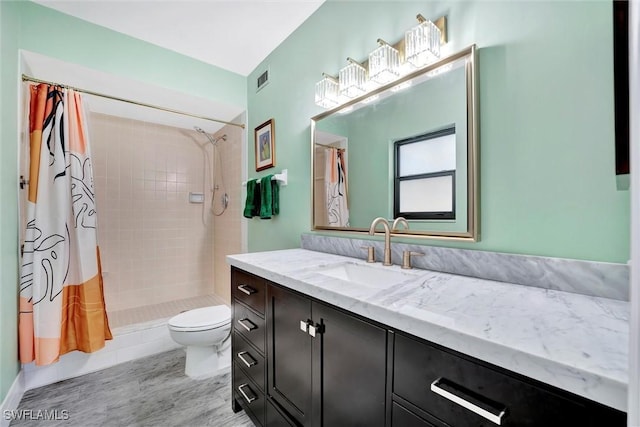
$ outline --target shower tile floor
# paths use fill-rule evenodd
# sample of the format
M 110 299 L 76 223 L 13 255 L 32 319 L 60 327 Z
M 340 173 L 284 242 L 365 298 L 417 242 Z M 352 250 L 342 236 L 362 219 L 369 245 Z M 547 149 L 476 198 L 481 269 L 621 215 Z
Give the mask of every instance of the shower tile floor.
M 243 411 L 234 414 L 231 409 L 231 374 L 229 369 L 211 378 L 196 380 L 184 375 L 185 354 L 183 348 L 129 362 L 96 372 L 35 389 L 26 392 L 21 401 L 18 410 L 31 411 L 34 418 L 37 411 L 57 411 L 58 420 L 13 420 L 10 427 L 50 426 L 81 427 L 101 426 L 134 427 L 178 426 L 253 427 L 252 423 Z
M 204 295 L 195 297 L 129 309 L 108 312 L 109 324 L 112 329 L 133 325 L 156 321 L 156 320 L 169 318 L 187 310 L 215 305 L 225 304 L 222 299 L 214 295 Z

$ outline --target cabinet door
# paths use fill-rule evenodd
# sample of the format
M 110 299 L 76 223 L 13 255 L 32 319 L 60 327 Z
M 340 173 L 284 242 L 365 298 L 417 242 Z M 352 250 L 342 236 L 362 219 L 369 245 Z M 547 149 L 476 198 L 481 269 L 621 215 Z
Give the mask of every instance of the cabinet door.
M 266 411 L 266 427 L 295 427 L 295 425 L 283 414 L 281 412 L 271 401 L 268 401 Z
M 311 300 L 292 292 L 270 285 L 267 290 L 268 303 L 267 308 L 267 339 L 268 393 L 295 419 L 302 425 L 311 425 L 311 366 L 312 354 L 311 336 L 305 331 L 301 330 L 301 323 L 311 319 Z
M 314 340 L 314 426 L 384 427 L 385 423 L 386 346 L 387 335 L 386 330 L 338 310 L 319 303 L 313 303 L 312 310 L 314 322 L 320 324 L 323 330 Z

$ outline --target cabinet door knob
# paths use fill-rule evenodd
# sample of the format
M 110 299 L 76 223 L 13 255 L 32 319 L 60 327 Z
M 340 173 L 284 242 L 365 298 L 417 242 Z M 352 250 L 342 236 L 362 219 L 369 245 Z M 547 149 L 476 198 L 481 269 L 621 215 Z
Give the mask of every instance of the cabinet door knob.
M 309 335 L 313 337 L 316 337 L 317 334 L 320 334 L 324 332 L 324 326 L 321 324 L 317 324 L 313 325 L 309 325 Z
M 250 319 L 244 318 L 242 319 L 240 319 L 236 322 L 239 324 L 245 329 L 249 332 L 257 328 L 258 327 L 249 320 Z
M 309 321 L 307 320 L 303 320 L 305 321 L 300 321 L 300 330 L 306 333 L 308 332 L 309 325 Z
M 490 421 L 498 425 L 501 425 L 502 419 L 506 414 L 507 408 L 503 406 L 499 408 L 494 406 L 500 405 L 493 402 L 484 404 L 485 408 L 479 406 L 464 398 L 465 392 L 461 387 L 441 377 L 434 381 L 431 385 L 431 391 L 458 405 L 459 405 Z M 472 400 L 478 401 L 477 398 Z
M 240 392 L 247 402 L 248 403 L 250 403 L 256 400 L 258 398 L 254 395 L 252 396 L 248 396 L 246 392 L 242 389 L 245 387 L 249 388 L 248 387 L 248 384 L 245 383 L 237 387 L 239 391 Z M 251 392 L 250 388 L 249 391 Z
M 253 359 L 251 355 L 246 351 L 242 351 L 242 352 L 237 353 L 237 357 L 249 368 L 257 364 L 257 361 Z M 247 359 L 245 358 L 245 354 L 249 359 L 250 357 L 251 361 L 247 361 Z
M 249 296 L 257 292 L 257 290 L 247 285 L 242 284 L 237 286 L 237 289 Z

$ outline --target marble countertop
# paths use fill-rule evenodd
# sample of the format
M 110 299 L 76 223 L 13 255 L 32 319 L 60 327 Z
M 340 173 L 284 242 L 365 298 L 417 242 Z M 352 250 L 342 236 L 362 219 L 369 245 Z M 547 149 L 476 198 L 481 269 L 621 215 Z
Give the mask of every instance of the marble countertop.
M 289 249 L 227 256 L 227 261 L 234 266 L 336 306 L 405 332 L 623 411 L 627 408 L 629 317 L 629 303 L 622 301 L 417 269 L 401 270 L 398 266 L 386 267 L 353 258 L 302 249 Z M 407 280 L 386 289 L 374 289 L 321 274 L 316 268 L 346 261 L 382 269 L 407 273 Z

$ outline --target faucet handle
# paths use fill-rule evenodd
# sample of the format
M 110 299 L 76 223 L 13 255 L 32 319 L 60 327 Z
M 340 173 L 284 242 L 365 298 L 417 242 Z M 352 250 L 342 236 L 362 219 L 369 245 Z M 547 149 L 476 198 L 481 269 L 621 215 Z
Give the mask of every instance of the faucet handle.
M 363 246 L 360 248 L 365 249 L 367 249 L 367 262 L 370 263 L 374 263 L 375 261 L 375 247 L 373 246 Z
M 407 250 L 403 251 L 403 259 L 401 268 L 404 269 L 410 269 L 412 268 L 411 261 L 411 256 L 422 256 L 425 254 L 424 253 L 409 251 L 410 250 Z

